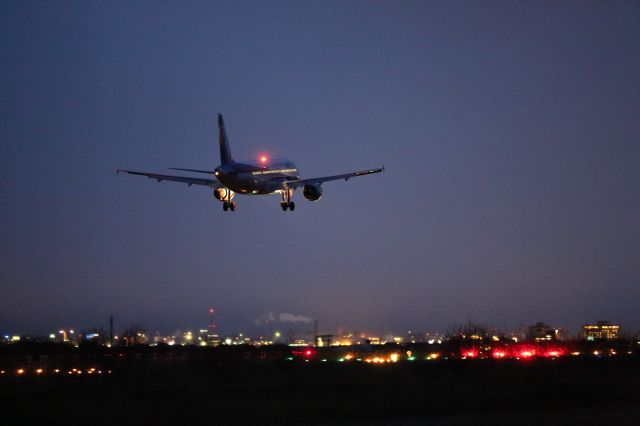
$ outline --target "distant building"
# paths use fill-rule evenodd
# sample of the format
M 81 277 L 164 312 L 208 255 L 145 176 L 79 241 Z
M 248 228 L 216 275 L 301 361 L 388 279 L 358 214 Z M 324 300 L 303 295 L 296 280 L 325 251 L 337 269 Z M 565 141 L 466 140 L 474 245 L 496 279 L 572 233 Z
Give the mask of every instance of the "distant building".
M 555 329 L 552 327 L 541 322 L 537 322 L 536 324 L 528 327 L 527 338 L 528 340 L 543 341 L 549 341 L 558 339 L 559 330 Z
M 599 321 L 595 324 L 587 324 L 583 326 L 583 335 L 586 340 L 618 339 L 620 335 L 620 326 L 612 324 L 608 321 Z
M 332 345 L 333 335 L 316 335 L 315 340 L 316 346 L 321 347 L 327 347 Z

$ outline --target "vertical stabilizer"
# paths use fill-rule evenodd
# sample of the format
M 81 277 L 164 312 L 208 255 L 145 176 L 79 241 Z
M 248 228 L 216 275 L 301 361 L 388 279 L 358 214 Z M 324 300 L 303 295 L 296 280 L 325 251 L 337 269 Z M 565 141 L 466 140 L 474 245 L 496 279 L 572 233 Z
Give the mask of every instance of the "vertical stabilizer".
M 219 113 L 218 114 L 219 139 L 220 150 L 220 154 L 221 164 L 228 164 L 234 162 L 232 158 L 225 129 L 224 124 L 223 116 Z

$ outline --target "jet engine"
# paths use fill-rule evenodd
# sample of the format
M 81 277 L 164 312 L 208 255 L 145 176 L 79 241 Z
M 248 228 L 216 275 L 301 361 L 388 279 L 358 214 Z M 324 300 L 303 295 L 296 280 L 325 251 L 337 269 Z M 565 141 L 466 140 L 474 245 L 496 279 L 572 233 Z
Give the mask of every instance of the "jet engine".
M 221 201 L 228 201 L 233 199 L 235 195 L 235 192 L 230 190 L 230 189 L 223 187 L 224 188 L 220 188 L 214 189 L 214 194 L 215 198 Z
M 303 194 L 306 199 L 310 201 L 316 201 L 320 199 L 322 195 L 322 191 L 321 184 L 314 184 L 312 185 L 305 185 L 303 189 Z

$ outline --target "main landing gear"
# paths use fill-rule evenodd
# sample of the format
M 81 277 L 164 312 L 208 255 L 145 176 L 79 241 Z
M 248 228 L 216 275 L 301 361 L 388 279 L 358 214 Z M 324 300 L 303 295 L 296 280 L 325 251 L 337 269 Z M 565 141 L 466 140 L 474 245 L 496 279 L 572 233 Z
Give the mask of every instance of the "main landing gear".
M 291 212 L 295 210 L 295 204 L 291 199 L 291 198 L 293 194 L 293 189 L 287 189 L 281 192 L 282 200 L 280 204 L 283 211 L 286 211 L 288 208 Z
M 281 202 L 280 204 L 283 211 L 285 211 L 288 209 L 292 211 L 294 211 L 295 207 L 295 202 Z
M 236 203 L 234 202 L 230 202 L 224 201 L 223 204 L 223 209 L 224 211 L 228 211 L 230 209 L 231 211 L 235 211 L 236 205 Z

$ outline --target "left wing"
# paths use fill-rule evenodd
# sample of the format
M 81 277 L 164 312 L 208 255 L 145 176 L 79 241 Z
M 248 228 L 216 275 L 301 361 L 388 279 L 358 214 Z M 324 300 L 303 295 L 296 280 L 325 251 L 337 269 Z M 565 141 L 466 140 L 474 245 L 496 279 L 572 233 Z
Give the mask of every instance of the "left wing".
M 345 174 L 322 177 L 306 179 L 295 180 L 283 182 L 285 186 L 294 189 L 303 186 L 307 185 L 320 184 L 328 181 L 339 180 L 343 179 L 346 181 L 353 177 L 362 176 L 371 174 L 384 172 L 384 166 L 381 168 L 368 170 L 349 173 Z
M 189 186 L 194 185 L 198 185 L 207 186 L 215 189 L 224 187 L 220 182 L 214 179 L 195 178 L 179 176 L 158 174 L 119 169 L 115 172 L 119 173 L 122 172 L 129 174 L 145 176 L 156 180 L 160 182 L 164 180 L 185 183 Z

